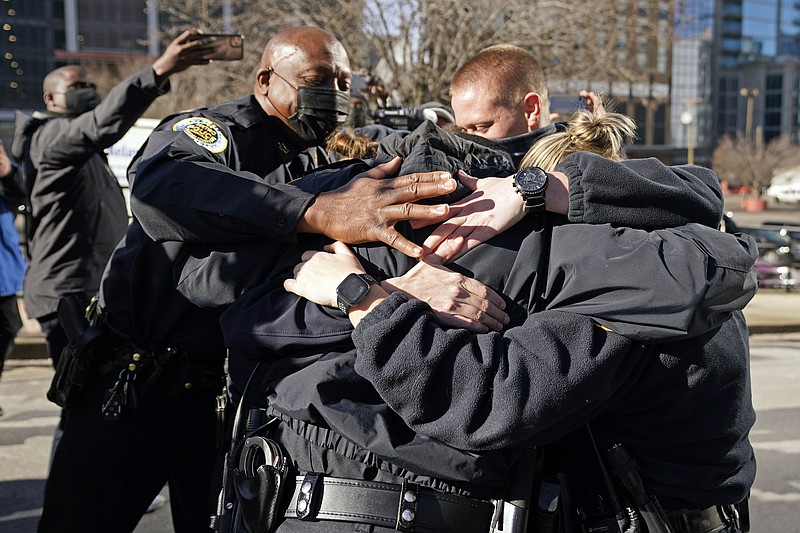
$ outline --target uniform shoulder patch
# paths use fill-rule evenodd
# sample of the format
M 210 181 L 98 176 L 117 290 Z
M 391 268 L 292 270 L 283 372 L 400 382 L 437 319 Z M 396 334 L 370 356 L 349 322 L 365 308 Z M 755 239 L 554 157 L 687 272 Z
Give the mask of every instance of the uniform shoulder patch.
M 194 141 L 198 145 L 213 153 L 221 153 L 228 147 L 228 141 L 219 125 L 210 119 L 203 117 L 189 117 L 176 122 L 172 127 L 172 131 L 182 132 Z

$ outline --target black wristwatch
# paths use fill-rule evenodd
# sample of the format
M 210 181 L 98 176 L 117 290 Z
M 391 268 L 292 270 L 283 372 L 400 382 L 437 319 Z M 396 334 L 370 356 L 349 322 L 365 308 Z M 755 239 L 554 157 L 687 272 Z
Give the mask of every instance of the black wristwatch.
M 514 177 L 514 186 L 517 192 L 521 195 L 525 202 L 525 209 L 526 213 L 539 213 L 545 211 L 545 194 L 548 183 L 548 175 L 541 167 L 527 167 L 518 171 Z
M 365 298 L 370 289 L 370 285 L 378 282 L 368 274 L 361 274 L 351 273 L 336 287 L 337 299 L 337 304 L 339 308 L 343 313 L 347 313 L 349 308 L 358 304 Z

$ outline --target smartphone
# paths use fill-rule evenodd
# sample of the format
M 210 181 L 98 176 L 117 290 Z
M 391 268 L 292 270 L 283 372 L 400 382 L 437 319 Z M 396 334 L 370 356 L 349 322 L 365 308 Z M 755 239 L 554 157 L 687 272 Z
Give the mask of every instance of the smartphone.
M 208 59 L 222 61 L 230 61 L 241 60 L 243 57 L 243 46 L 244 36 L 239 34 L 194 34 L 189 37 L 189 41 L 202 40 L 206 41 L 203 47 L 208 49 L 210 53 L 207 57 Z

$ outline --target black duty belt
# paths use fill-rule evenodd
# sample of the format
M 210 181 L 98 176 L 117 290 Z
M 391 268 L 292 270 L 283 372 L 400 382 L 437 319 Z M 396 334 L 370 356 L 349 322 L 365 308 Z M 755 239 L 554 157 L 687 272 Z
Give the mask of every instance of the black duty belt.
M 738 513 L 734 505 L 721 505 L 711 507 L 704 509 L 691 509 L 669 512 L 667 514 L 667 518 L 674 533 L 709 533 L 727 531 L 739 531 L 738 521 Z M 734 527 L 734 529 L 725 529 L 730 527 Z
M 293 495 L 285 516 L 302 520 L 327 520 L 363 523 L 405 531 L 440 532 L 455 532 L 464 533 L 489 531 L 494 508 L 490 502 L 440 492 L 412 483 L 395 484 L 382 482 L 326 477 L 321 474 L 310 473 L 303 476 L 297 476 Z

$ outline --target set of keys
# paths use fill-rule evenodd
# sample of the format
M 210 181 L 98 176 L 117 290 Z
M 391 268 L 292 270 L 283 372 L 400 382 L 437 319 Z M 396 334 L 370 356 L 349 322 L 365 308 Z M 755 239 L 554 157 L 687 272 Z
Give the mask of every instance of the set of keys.
M 117 380 L 113 386 L 104 392 L 101 408 L 101 415 L 104 420 L 109 421 L 117 421 L 120 417 L 124 406 L 129 405 L 135 409 L 138 400 L 134 384 L 137 374 L 127 369 L 121 370 Z

